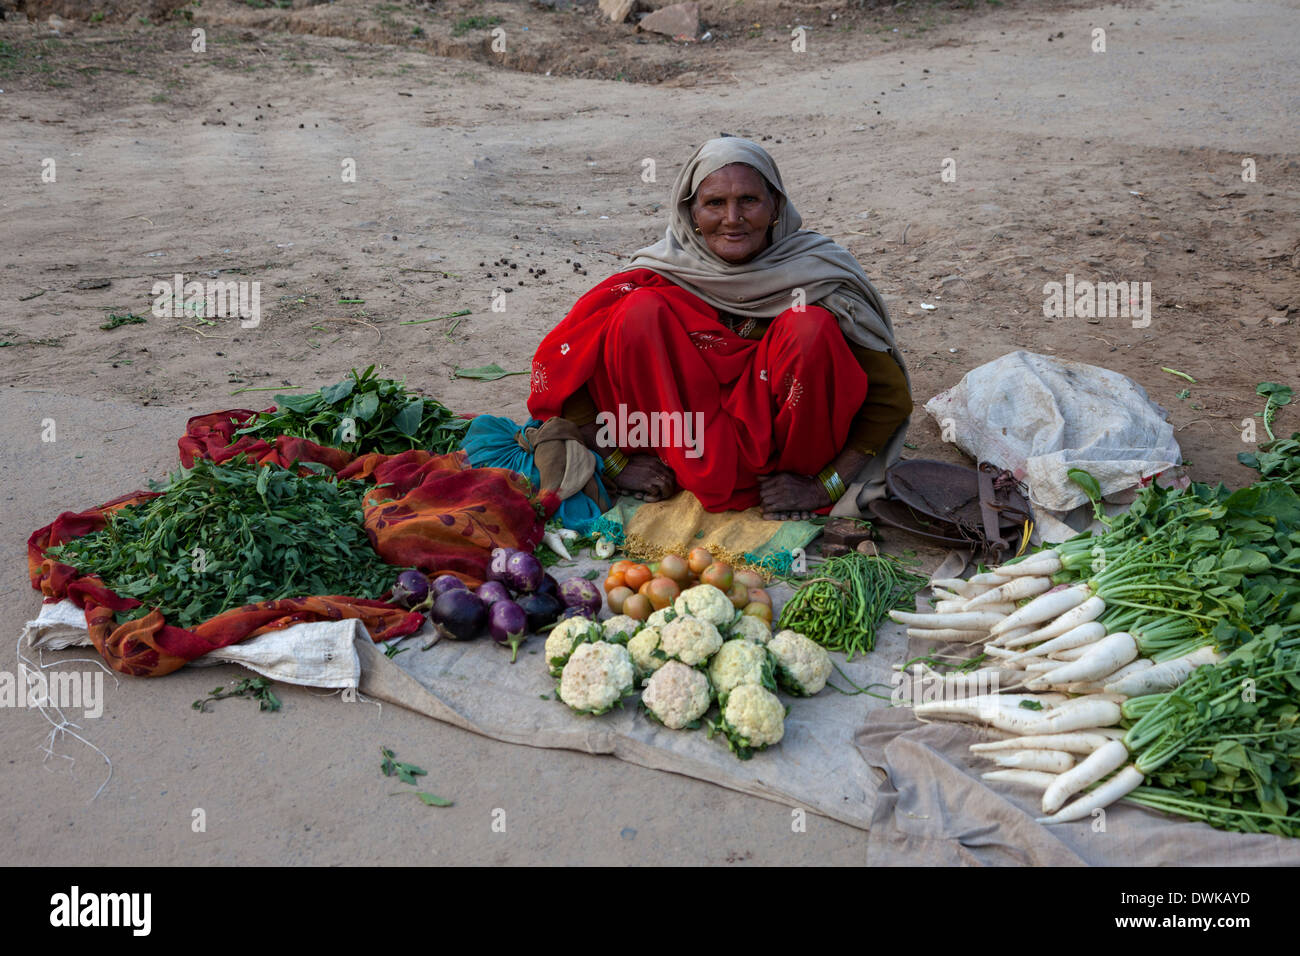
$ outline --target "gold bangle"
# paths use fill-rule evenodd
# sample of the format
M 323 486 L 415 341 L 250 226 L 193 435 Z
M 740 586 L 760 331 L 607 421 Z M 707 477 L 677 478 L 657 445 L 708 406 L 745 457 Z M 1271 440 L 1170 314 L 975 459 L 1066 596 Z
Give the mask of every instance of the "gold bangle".
M 628 463 L 627 457 L 620 449 L 615 448 L 603 460 L 603 471 L 605 476 L 609 478 L 614 478 L 625 468 Z
M 843 497 L 847 490 L 841 478 L 832 466 L 827 466 L 817 477 L 829 494 L 832 504 L 836 503 Z

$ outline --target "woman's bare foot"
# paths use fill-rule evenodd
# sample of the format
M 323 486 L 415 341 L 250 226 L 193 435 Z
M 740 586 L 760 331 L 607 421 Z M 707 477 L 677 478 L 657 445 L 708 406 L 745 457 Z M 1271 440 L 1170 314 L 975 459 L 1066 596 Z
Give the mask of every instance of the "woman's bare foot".
M 647 502 L 654 502 L 664 500 L 673 495 L 676 490 L 675 476 L 671 468 L 655 455 L 646 454 L 628 455 L 628 463 L 616 477 L 614 483 L 619 491 Z
M 816 510 L 832 504 L 829 493 L 817 478 L 787 473 L 759 476 L 758 482 L 763 517 L 768 520 L 808 520 L 813 518 Z

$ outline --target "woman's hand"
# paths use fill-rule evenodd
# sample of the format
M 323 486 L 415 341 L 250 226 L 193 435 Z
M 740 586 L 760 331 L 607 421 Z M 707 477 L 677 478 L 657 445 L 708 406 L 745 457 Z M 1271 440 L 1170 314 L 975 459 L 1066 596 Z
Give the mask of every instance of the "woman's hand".
M 805 476 L 788 473 L 759 476 L 760 500 L 765 520 L 807 520 L 813 518 L 815 510 L 830 506 L 832 502 L 828 491 L 817 477 Z
M 662 501 L 672 496 L 676 490 L 675 476 L 671 468 L 655 455 L 647 454 L 628 455 L 628 463 L 613 480 L 613 484 L 622 492 L 648 502 Z

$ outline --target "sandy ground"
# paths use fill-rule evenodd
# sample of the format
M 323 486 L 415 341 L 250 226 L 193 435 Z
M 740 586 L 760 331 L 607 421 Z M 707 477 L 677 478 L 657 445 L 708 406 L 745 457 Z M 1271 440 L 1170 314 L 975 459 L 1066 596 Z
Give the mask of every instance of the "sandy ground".
M 75 26 L 55 38 L 46 27 L 0 21 L 0 358 L 0 476 L 4 506 L 3 633 L 14 635 L 36 607 L 22 560 L 26 535 L 64 509 L 84 509 L 173 468 L 176 438 L 190 413 L 270 404 L 270 391 L 231 396 L 237 388 L 317 387 L 371 362 L 459 409 L 525 415 L 526 375 L 487 384 L 452 378 L 452 369 L 493 363 L 524 371 L 537 342 L 582 292 L 663 231 L 663 202 L 677 167 L 703 139 L 723 131 L 759 138 L 773 152 L 807 227 L 831 235 L 856 253 L 889 301 L 921 402 L 979 364 L 1019 347 L 1107 366 L 1136 378 L 1170 413 L 1195 478 L 1242 483 L 1240 422 L 1261 407 L 1259 381 L 1296 383 L 1299 240 L 1295 3 L 1161 2 L 1138 5 L 945 11 L 884 41 L 885 13 L 855 31 L 810 31 L 808 53 L 794 54 L 781 31 L 687 48 L 658 42 L 662 82 L 641 84 L 500 69 L 487 58 L 441 58 L 407 45 L 229 27 L 214 13 L 205 54 L 191 53 L 186 26 Z M 816 818 L 792 834 L 788 808 L 616 761 L 498 744 L 404 712 L 284 689 L 278 715 L 234 699 L 199 715 L 189 703 L 235 672 L 223 668 L 108 686 L 106 709 L 84 732 L 113 759 L 114 779 L 92 805 L 106 766 L 95 754 L 67 740 L 43 767 L 44 722 L 34 711 L 0 713 L 2 824 L 12 836 L 0 862 L 89 863 L 866 863 L 864 833 Z M 261 327 L 151 316 L 152 283 L 176 274 L 261 281 Z M 1043 283 L 1075 277 L 1152 283 L 1152 322 L 1043 318 Z M 377 771 L 381 744 L 431 771 L 428 788 L 457 802 L 438 812 L 398 797 Z M 920 457 L 954 457 L 932 422 L 917 419 L 910 439 Z M 145 314 L 147 323 L 100 330 L 109 314 Z M 461 323 L 400 324 L 470 308 Z M 1089 52 L 1093 28 L 1106 29 L 1107 52 Z M 494 289 L 509 287 L 504 314 L 490 309 Z M 206 810 L 207 832 L 191 831 L 193 809 Z M 491 831 L 493 810 L 506 810 L 506 834 Z M 45 419 L 55 420 L 58 441 L 41 442 Z M 1256 182 L 1242 182 L 1244 158 L 1255 160 Z M 956 182 L 939 179 L 946 158 L 955 160 Z M 610 42 L 636 44 L 628 27 Z M 340 180 L 350 158 L 357 181 Z

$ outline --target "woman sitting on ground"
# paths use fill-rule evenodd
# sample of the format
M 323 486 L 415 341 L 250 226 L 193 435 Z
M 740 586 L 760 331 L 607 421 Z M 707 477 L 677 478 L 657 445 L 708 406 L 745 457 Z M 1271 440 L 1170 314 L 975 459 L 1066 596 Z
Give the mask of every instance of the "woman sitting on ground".
M 835 514 L 855 514 L 879 492 L 884 468 L 898 459 L 912 405 L 909 382 L 883 302 L 852 254 L 823 235 L 800 229 L 802 219 L 787 196 L 777 167 L 765 150 L 749 140 L 725 136 L 703 144 L 677 176 L 665 238 L 633 255 L 628 267 L 586 292 L 540 344 L 533 361 L 529 410 L 539 421 L 560 415 L 578 424 L 585 443 L 603 457 L 605 483 L 649 502 L 665 499 L 681 487 L 692 492 L 709 512 L 761 505 L 767 519 L 801 519 L 835 508 Z M 636 419 L 686 425 L 660 429 L 658 447 L 647 446 L 646 431 L 625 427 Z

